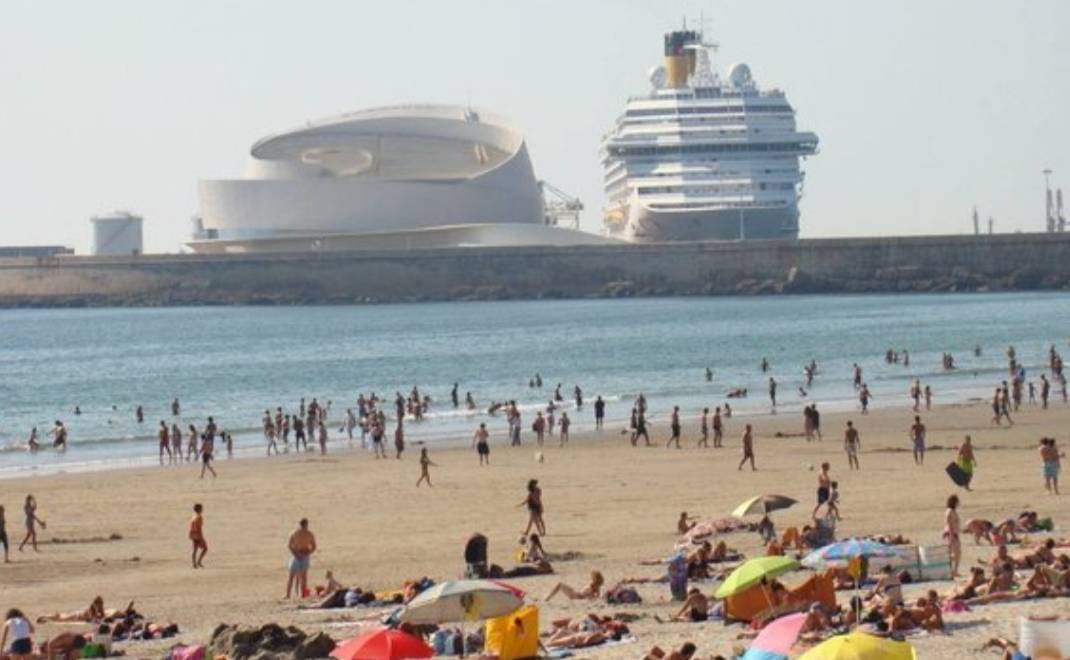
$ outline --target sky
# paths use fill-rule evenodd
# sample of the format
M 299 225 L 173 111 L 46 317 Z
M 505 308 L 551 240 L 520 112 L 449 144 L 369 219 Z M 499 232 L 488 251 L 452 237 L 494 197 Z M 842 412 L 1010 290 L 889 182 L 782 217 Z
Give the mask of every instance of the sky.
M 0 50 L 0 245 L 66 244 L 84 253 L 91 241 L 90 216 L 124 208 L 144 215 L 146 252 L 177 252 L 190 233 L 199 179 L 238 177 L 253 141 L 311 120 L 367 107 L 412 102 L 470 104 L 507 116 L 524 132 L 537 175 L 585 202 L 582 228 L 598 232 L 604 203 L 597 149 L 630 95 L 646 94 L 648 70 L 661 61 L 662 33 L 704 15 L 706 35 L 720 44 L 713 65 L 723 74 L 734 62 L 747 62 L 761 87 L 783 89 L 796 110 L 799 128 L 818 133 L 821 152 L 807 160 L 800 233 L 804 237 L 929 234 L 971 232 L 971 208 L 994 218 L 996 232 L 1040 230 L 1044 225 L 1044 168 L 1051 168 L 1053 186 L 1070 186 L 1070 3 L 1065 0 L 898 0 L 892 3 L 851 0 L 542 0 L 232 1 L 220 0 L 4 0 Z

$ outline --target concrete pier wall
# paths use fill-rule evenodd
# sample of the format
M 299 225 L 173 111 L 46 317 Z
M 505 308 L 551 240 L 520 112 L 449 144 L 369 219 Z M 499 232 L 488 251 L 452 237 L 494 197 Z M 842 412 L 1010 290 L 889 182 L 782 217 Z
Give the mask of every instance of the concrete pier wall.
M 135 257 L 79 257 L 0 259 L 0 306 L 20 306 L 230 304 L 293 304 L 476 299 L 595 297 L 627 296 L 1064 289 L 1070 287 L 1070 234 L 1009 234 L 988 236 L 944 236 L 718 243 L 359 251 L 256 255 L 147 255 Z

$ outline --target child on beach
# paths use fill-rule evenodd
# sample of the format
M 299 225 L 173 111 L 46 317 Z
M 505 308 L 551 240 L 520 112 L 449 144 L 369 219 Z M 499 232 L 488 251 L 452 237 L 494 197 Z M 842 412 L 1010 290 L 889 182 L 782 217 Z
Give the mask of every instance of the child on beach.
M 826 504 L 827 510 L 826 517 L 838 521 L 842 520 L 838 506 L 839 499 L 838 486 L 838 481 L 831 481 L 828 499 Z
M 192 564 L 194 569 L 203 568 L 203 559 L 207 551 L 207 544 L 203 532 L 203 507 L 201 503 L 196 503 L 193 508 L 194 514 L 190 521 L 188 535 L 192 545 Z
M 435 466 L 436 464 L 432 462 L 428 455 L 428 451 L 426 447 L 421 449 L 420 462 L 421 474 L 416 484 L 418 488 L 425 480 L 429 487 L 432 487 L 429 471 L 429 466 Z

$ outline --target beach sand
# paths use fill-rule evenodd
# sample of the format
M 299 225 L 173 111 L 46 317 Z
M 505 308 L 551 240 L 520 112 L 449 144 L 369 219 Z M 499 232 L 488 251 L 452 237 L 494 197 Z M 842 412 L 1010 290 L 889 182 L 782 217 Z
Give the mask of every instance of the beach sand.
M 931 450 L 924 468 L 913 466 L 907 434 L 913 415 L 905 405 L 861 415 L 824 414 L 822 442 L 804 442 L 800 413 L 728 420 L 724 449 L 695 449 L 697 413 L 685 420 L 684 450 L 666 449 L 667 423 L 654 423 L 651 434 L 661 446 L 632 448 L 618 423 L 599 433 L 575 434 L 567 450 L 547 441 L 544 463 L 535 462 L 536 446 L 529 432 L 522 448 L 510 448 L 500 429 L 492 438 L 491 467 L 480 467 L 474 450 L 432 451 L 434 488 L 416 488 L 419 449 L 410 447 L 403 460 L 381 460 L 332 440 L 329 454 L 216 462 L 219 479 L 198 480 L 199 466 L 119 470 L 0 481 L 0 501 L 7 509 L 8 532 L 16 546 L 22 531 L 21 501 L 28 492 L 36 495 L 47 526 L 39 554 L 12 549 L 13 564 L 0 566 L 0 607 L 21 607 L 30 616 L 84 608 L 97 593 L 113 608 L 131 601 L 153 621 L 179 623 L 182 641 L 206 642 L 217 623 L 293 623 L 309 631 L 323 628 L 339 640 L 355 631 L 338 621 L 370 613 L 365 610 L 301 611 L 284 599 L 288 536 L 302 516 L 309 518 L 320 545 L 309 582 L 318 585 L 328 567 L 345 584 L 381 589 L 398 588 L 405 579 L 427 576 L 439 580 L 461 577 L 464 541 L 476 530 L 490 537 L 490 561 L 510 567 L 527 514 L 520 506 L 528 478 L 538 478 L 543 489 L 548 533 L 543 542 L 549 553 L 580 552 L 581 559 L 554 564 L 558 575 L 514 580 L 542 609 L 542 628 L 558 617 L 626 611 L 647 615 L 631 626 L 639 642 L 580 651 L 580 657 L 640 657 L 653 643 L 666 647 L 693 639 L 703 656 L 731 652 L 740 628 L 718 622 L 658 624 L 652 615 L 670 616 L 676 609 L 665 585 L 642 585 L 643 604 L 630 606 L 542 601 L 558 579 L 582 588 L 593 568 L 603 571 L 610 586 L 623 577 L 656 577 L 664 571 L 637 562 L 669 556 L 676 539 L 675 520 L 681 511 L 704 517 L 723 517 L 750 495 L 779 492 L 801 501 L 792 509 L 774 514 L 779 528 L 807 523 L 814 501 L 818 464 L 829 461 L 841 492 L 840 536 L 899 532 L 920 543 L 940 543 L 945 498 L 958 491 L 963 520 L 980 517 L 998 520 L 1030 508 L 1055 519 L 1058 534 L 1070 523 L 1061 499 L 1045 494 L 1036 445 L 1041 435 L 1058 435 L 1070 422 L 1070 408 L 1059 402 L 1049 411 L 1023 407 L 1013 428 L 991 426 L 984 402 L 938 408 L 924 415 Z M 947 615 L 950 635 L 912 637 L 920 657 L 971 658 L 991 635 L 1016 637 L 1019 614 L 1066 612 L 1067 599 L 979 607 L 968 613 Z M 973 434 L 979 463 L 973 493 L 955 489 L 943 471 L 966 433 Z M 203 502 L 209 551 L 205 570 L 191 570 L 187 529 L 193 503 Z M 841 443 L 843 424 L 853 418 L 862 436 L 861 472 L 849 473 Z M 755 425 L 758 471 L 737 471 L 740 432 L 747 421 Z M 728 544 L 752 556 L 760 550 L 756 533 L 726 534 Z M 130 656 L 157 656 L 174 641 L 124 644 Z M 993 552 L 964 539 L 965 565 Z M 86 539 L 121 534 L 122 540 L 53 544 L 50 539 Z M 908 596 L 930 587 L 945 591 L 947 582 L 909 586 Z M 782 579 L 790 585 L 803 581 L 801 572 Z M 44 625 L 38 638 L 62 627 Z

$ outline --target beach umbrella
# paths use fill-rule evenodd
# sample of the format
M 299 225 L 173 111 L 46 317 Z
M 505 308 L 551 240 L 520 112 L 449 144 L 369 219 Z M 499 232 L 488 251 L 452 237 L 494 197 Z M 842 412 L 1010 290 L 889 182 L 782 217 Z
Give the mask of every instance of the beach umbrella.
M 772 494 L 763 494 L 751 498 L 745 501 L 741 504 L 733 511 L 732 515 L 741 518 L 750 515 L 764 515 L 774 511 L 789 508 L 798 502 L 787 496 Z
M 916 660 L 914 648 L 908 643 L 874 636 L 858 632 L 833 637 L 814 647 L 799 658 L 799 660 Z
M 765 626 L 750 645 L 740 660 L 786 660 L 792 647 L 798 639 L 807 616 L 807 613 L 796 613 L 781 617 Z
M 417 624 L 436 624 L 452 622 L 475 621 L 503 616 L 516 610 L 522 605 L 524 592 L 506 584 L 488 580 L 457 580 L 440 583 L 422 592 L 406 605 L 399 616 L 399 621 Z
M 331 652 L 330 657 L 340 660 L 399 660 L 433 657 L 433 649 L 421 639 L 402 631 L 391 629 L 381 629 L 371 631 L 342 643 Z
M 849 540 L 830 544 L 812 552 L 802 560 L 802 564 L 808 568 L 819 569 L 827 566 L 832 563 L 846 561 L 859 557 L 872 558 L 894 558 L 903 556 L 902 551 L 892 546 L 872 541 L 861 539 L 849 539 Z
M 724 599 L 744 591 L 759 583 L 765 578 L 773 578 L 793 570 L 799 567 L 799 562 L 792 558 L 781 556 L 768 556 L 751 559 L 747 561 L 734 570 L 720 586 L 715 594 L 715 598 Z

